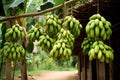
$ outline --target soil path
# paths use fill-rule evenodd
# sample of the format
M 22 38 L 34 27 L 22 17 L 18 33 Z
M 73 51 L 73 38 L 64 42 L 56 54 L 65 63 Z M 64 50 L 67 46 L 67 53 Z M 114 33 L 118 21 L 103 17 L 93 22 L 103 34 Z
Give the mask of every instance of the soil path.
M 29 76 L 29 80 L 78 80 L 78 71 L 48 71 L 50 72 L 45 72 L 40 75 L 36 76 Z M 14 80 L 20 80 L 22 79 L 17 79 L 17 78 Z

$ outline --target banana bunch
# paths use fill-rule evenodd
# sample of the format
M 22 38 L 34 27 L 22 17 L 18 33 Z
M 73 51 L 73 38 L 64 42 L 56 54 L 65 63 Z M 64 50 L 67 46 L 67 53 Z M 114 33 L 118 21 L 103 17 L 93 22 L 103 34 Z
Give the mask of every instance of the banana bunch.
M 81 47 L 83 51 L 83 53 L 88 53 L 88 52 L 92 47 L 94 41 L 91 39 L 87 37 L 85 37 L 81 45 Z
M 64 30 L 66 29 L 61 28 L 60 32 L 58 32 L 57 36 L 57 40 L 59 40 L 63 39 L 68 41 L 68 42 L 71 46 L 72 49 L 73 45 L 75 39 L 73 35 L 71 34 L 69 30 Z
M 62 59 L 63 60 L 68 60 L 70 57 L 72 53 L 71 45 L 69 44 L 67 40 L 61 39 L 62 40 L 57 40 L 54 45 L 51 51 L 50 52 L 50 56 L 53 57 L 54 60 Z
M 51 38 L 50 37 L 49 35 L 45 34 L 41 36 L 40 35 L 39 40 L 37 46 L 41 46 L 42 48 L 42 50 L 47 51 L 47 50 L 51 50 L 52 46 L 52 45 L 54 42 L 55 41 Z
M 46 18 L 46 20 L 44 20 L 44 25 L 46 26 L 46 30 L 49 34 L 50 38 L 51 37 L 57 36 L 54 34 L 56 34 L 60 31 L 61 27 L 61 24 L 62 22 L 57 15 L 53 14 L 54 15 L 50 14 L 52 15 L 47 15 Z
M 8 28 L 5 34 L 5 39 L 8 41 L 12 41 L 10 40 L 15 41 L 20 39 L 24 39 L 25 36 L 23 27 L 22 27 L 18 24 L 16 24 L 11 27 L 13 28 Z
M 29 41 L 34 42 L 32 41 L 39 40 L 39 38 L 44 32 L 42 28 L 40 27 L 36 28 L 38 27 L 34 27 L 28 31 L 28 37 Z
M 57 40 L 54 44 L 52 50 L 50 52 L 50 56 L 53 57 L 54 60 L 60 59 L 64 60 L 68 60 L 70 57 L 72 53 L 73 46 L 75 38 L 74 37 L 70 32 L 71 31 L 61 28 L 60 32 L 57 33 Z
M 112 31 L 110 27 L 111 27 L 111 23 L 104 18 L 104 17 L 99 14 L 95 14 L 88 19 L 90 20 L 86 26 L 85 31 L 86 29 L 86 33 L 88 37 L 96 40 L 108 40 L 112 34 Z
M 95 41 L 92 46 L 93 47 L 89 50 L 88 54 L 90 62 L 91 61 L 96 58 L 100 60 L 100 62 L 104 62 L 109 63 L 109 61 L 114 59 L 114 57 L 113 53 L 114 53 L 113 49 L 109 46 L 105 44 L 101 41 Z
M 80 35 L 80 31 L 82 27 L 82 26 L 79 21 L 72 16 L 66 16 L 64 19 L 64 21 L 62 25 L 64 27 L 68 29 L 71 33 L 72 34 L 76 37 L 75 38 L 79 36 Z
M 21 58 L 25 56 L 26 53 L 24 48 L 18 43 L 16 42 L 17 43 L 9 42 L 5 42 L 4 45 L 5 46 L 1 49 L 0 54 L 2 54 L 6 59 L 15 60 L 13 59 L 17 60 L 16 59 L 20 60 Z

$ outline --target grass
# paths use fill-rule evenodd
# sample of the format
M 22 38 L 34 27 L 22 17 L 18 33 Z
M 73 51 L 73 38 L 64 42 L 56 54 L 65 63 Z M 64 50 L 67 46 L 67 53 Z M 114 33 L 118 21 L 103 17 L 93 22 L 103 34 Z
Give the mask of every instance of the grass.
M 39 75 L 44 72 L 46 72 L 46 70 L 42 70 L 36 69 L 37 70 L 28 71 L 27 74 L 30 75 Z
M 44 72 L 48 70 L 46 70 L 34 69 L 35 70 L 31 70 L 27 71 L 27 75 L 39 75 Z M 16 70 L 15 72 L 15 76 L 20 76 L 21 72 L 20 74 L 20 70 Z

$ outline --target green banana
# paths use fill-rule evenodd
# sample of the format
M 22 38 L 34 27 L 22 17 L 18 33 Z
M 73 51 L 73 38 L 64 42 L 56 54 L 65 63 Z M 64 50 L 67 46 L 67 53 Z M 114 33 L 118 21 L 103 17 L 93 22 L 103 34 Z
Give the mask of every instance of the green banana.
M 16 24 L 11 27 L 13 28 L 8 28 L 5 34 L 5 37 L 6 41 L 15 41 L 19 40 L 22 36 L 21 37 L 21 32 L 22 34 L 24 30 L 23 29 L 20 25 L 19 27 L 19 24 Z

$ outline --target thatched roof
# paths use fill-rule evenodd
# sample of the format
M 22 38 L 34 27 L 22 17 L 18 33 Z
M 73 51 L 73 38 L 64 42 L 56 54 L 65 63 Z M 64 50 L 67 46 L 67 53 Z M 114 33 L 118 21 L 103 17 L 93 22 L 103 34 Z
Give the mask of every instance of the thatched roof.
M 78 19 L 83 26 L 83 28 L 80 35 L 76 40 L 74 44 L 75 44 L 73 52 L 73 54 L 78 55 L 78 53 L 82 52 L 81 49 L 81 42 L 82 42 L 84 37 L 86 36 L 85 31 L 85 27 L 88 21 L 89 21 L 89 17 L 92 16 L 92 15 L 97 13 L 97 2 L 95 1 L 91 1 L 93 2 L 86 2 L 82 4 L 78 5 L 74 7 L 73 6 L 72 13 L 73 11 L 72 15 L 77 19 Z M 103 16 L 112 23 L 113 26 L 112 27 L 113 32 L 114 32 L 116 28 L 115 25 L 120 22 L 120 10 L 119 12 L 120 8 L 120 0 L 98 0 L 100 1 L 99 4 L 99 11 L 102 16 Z

